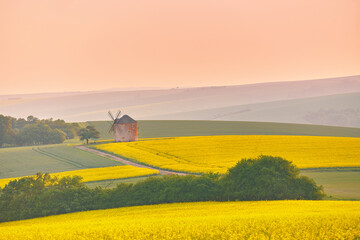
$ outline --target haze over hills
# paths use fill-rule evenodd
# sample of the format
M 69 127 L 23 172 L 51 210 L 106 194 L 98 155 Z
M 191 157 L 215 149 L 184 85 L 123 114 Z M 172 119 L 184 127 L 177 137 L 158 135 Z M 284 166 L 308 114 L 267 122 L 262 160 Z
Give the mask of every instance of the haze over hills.
M 18 117 L 25 117 L 32 115 L 41 118 L 58 118 L 73 121 L 107 120 L 107 111 L 121 109 L 123 113 L 128 114 L 137 119 L 198 119 L 262 121 L 323 124 L 334 125 L 333 121 L 326 121 L 314 120 L 314 116 L 334 114 L 347 114 L 350 119 L 357 115 L 360 96 L 360 75 L 355 76 L 303 81 L 264 83 L 233 86 L 147 90 L 119 91 L 81 92 L 31 95 L 0 96 L 0 114 Z M 338 117 L 335 125 L 344 126 L 358 126 L 355 120 L 342 120 Z M 331 111 L 338 111 L 332 114 Z
M 217 108 L 163 115 L 151 116 L 150 119 L 167 120 L 221 120 L 271 122 L 298 123 L 308 123 L 322 125 L 344 126 L 355 127 L 360 127 L 360 92 L 355 93 L 339 94 L 325 96 L 267 102 L 263 103 L 249 104 Z

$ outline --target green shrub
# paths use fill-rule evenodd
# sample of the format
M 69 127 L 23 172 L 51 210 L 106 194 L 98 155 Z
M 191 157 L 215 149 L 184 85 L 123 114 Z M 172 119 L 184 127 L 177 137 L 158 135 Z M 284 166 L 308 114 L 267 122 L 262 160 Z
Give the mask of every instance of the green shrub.
M 324 195 L 322 186 L 317 186 L 313 180 L 307 177 L 300 177 L 299 175 L 300 171 L 290 162 L 280 157 L 266 156 L 259 156 L 258 158 L 252 159 L 244 159 L 237 163 L 237 165 L 229 170 L 222 180 L 222 184 L 224 188 L 227 199 L 232 200 L 268 200 L 291 199 L 322 199 Z

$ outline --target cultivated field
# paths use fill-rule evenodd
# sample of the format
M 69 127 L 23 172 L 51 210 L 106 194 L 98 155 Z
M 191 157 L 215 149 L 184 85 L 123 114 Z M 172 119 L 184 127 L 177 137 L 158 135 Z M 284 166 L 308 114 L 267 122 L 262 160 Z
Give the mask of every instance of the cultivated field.
M 32 175 L 38 172 L 46 172 L 53 173 L 83 169 L 116 166 L 122 165 L 121 163 L 81 150 L 75 148 L 64 144 L 58 145 L 37 146 L 31 147 L 24 147 L 6 148 L 0 149 L 0 178 L 8 178 Z
M 50 174 L 59 178 L 67 176 L 75 176 L 75 175 L 83 177 L 82 182 L 91 182 L 108 180 L 121 179 L 136 177 L 153 175 L 158 174 L 159 171 L 146 168 L 140 168 L 128 165 L 122 165 L 124 166 L 119 166 L 100 168 L 94 168 L 71 171 L 68 171 Z M 5 179 L 0 179 L 0 187 L 4 187 L 8 182 L 18 178 L 9 178 Z
M 113 143 L 98 145 L 95 148 L 116 154 L 151 166 L 166 169 L 196 173 L 205 172 L 214 172 L 225 173 L 227 169 L 234 166 L 237 162 L 243 158 L 257 157 L 261 154 L 265 155 L 280 156 L 292 162 L 299 168 L 319 168 L 342 167 L 360 167 L 360 138 L 323 137 L 305 136 L 260 136 L 253 135 L 249 136 L 211 136 L 193 137 L 161 138 L 145 140 L 136 142 L 120 143 Z
M 161 120 L 150 120 L 142 121 L 138 121 L 139 131 L 139 138 L 146 138 L 168 137 L 191 136 L 201 136 L 224 135 L 296 135 L 319 136 L 357 137 L 360 137 L 360 128 L 339 127 L 301 124 L 276 123 L 262 122 L 221 121 L 197 121 L 175 120 L 171 121 Z M 92 121 L 87 123 L 94 126 L 100 133 L 102 139 L 113 139 L 113 135 L 108 132 L 111 122 L 109 121 Z M 83 127 L 86 123 L 84 123 L 81 123 Z
M 332 239 L 353 239 L 360 234 L 360 204 L 356 201 L 261 201 L 259 202 L 206 202 L 156 205 L 150 206 L 131 207 L 83 212 L 5 223 L 0 223 L 0 239 L 26 239 L 30 240 L 41 239 L 97 239 L 214 239 Z

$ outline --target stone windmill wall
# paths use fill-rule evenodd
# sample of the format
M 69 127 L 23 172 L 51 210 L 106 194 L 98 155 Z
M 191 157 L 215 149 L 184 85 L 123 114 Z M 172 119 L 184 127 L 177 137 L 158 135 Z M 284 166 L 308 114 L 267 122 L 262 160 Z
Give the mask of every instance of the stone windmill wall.
M 115 142 L 123 142 L 136 141 L 138 138 L 138 129 L 137 122 L 129 116 L 125 115 L 120 118 L 121 119 L 116 119 L 114 126 L 114 136 Z

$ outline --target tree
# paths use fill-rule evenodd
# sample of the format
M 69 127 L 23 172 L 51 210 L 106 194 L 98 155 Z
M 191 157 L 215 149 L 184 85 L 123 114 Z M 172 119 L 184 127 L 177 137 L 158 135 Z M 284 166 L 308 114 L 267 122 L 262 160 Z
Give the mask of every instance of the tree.
M 0 147 L 2 147 L 4 143 L 11 143 L 13 140 L 14 135 L 15 137 L 15 133 L 12 128 L 12 123 L 11 118 L 6 116 L 0 115 Z
M 267 156 L 263 156 L 253 159 L 243 159 L 234 167 L 229 170 L 223 181 L 226 197 L 230 200 L 266 200 L 289 199 L 322 199 L 324 195 L 322 186 L 317 186 L 313 180 L 307 177 L 299 177 L 300 170 L 290 162 L 280 157 Z
M 27 117 L 27 122 L 30 123 L 34 123 L 38 122 L 39 119 L 31 115 Z
M 66 133 L 58 129 L 55 129 L 51 131 L 48 137 L 47 142 L 48 144 L 52 144 L 61 143 L 65 141 L 66 139 Z
M 37 173 L 36 175 L 13 180 L 8 183 L 2 190 L 0 187 L 0 222 L 38 217 L 42 216 L 65 213 L 75 211 L 91 210 L 89 205 L 91 197 L 95 191 L 85 187 L 84 183 L 81 182 L 82 177 L 78 176 L 69 176 L 59 179 L 55 176 L 52 176 L 48 174 Z
M 22 118 L 17 119 L 9 116 L 0 115 L 0 147 L 4 147 L 4 144 L 11 145 L 27 145 L 50 144 L 60 143 L 64 142 L 66 138 L 68 139 L 72 139 L 77 136 L 77 132 L 80 128 L 79 124 L 75 123 L 67 123 L 63 120 L 60 119 L 54 120 L 52 118 L 48 119 L 43 119 L 41 120 L 33 116 L 32 115 L 28 116 L 26 120 Z
M 79 130 L 78 135 L 79 135 L 81 140 L 86 140 L 87 144 L 88 144 L 89 139 L 94 138 L 92 139 L 96 139 L 100 138 L 100 133 L 96 130 L 94 126 L 88 126 L 85 128 L 83 128 Z
M 16 136 L 17 144 L 20 145 L 31 145 L 48 144 L 52 144 L 61 143 L 65 141 L 65 138 L 66 134 L 62 131 L 57 129 L 53 130 L 47 125 L 40 122 L 32 124 L 25 125 L 25 126 Z

